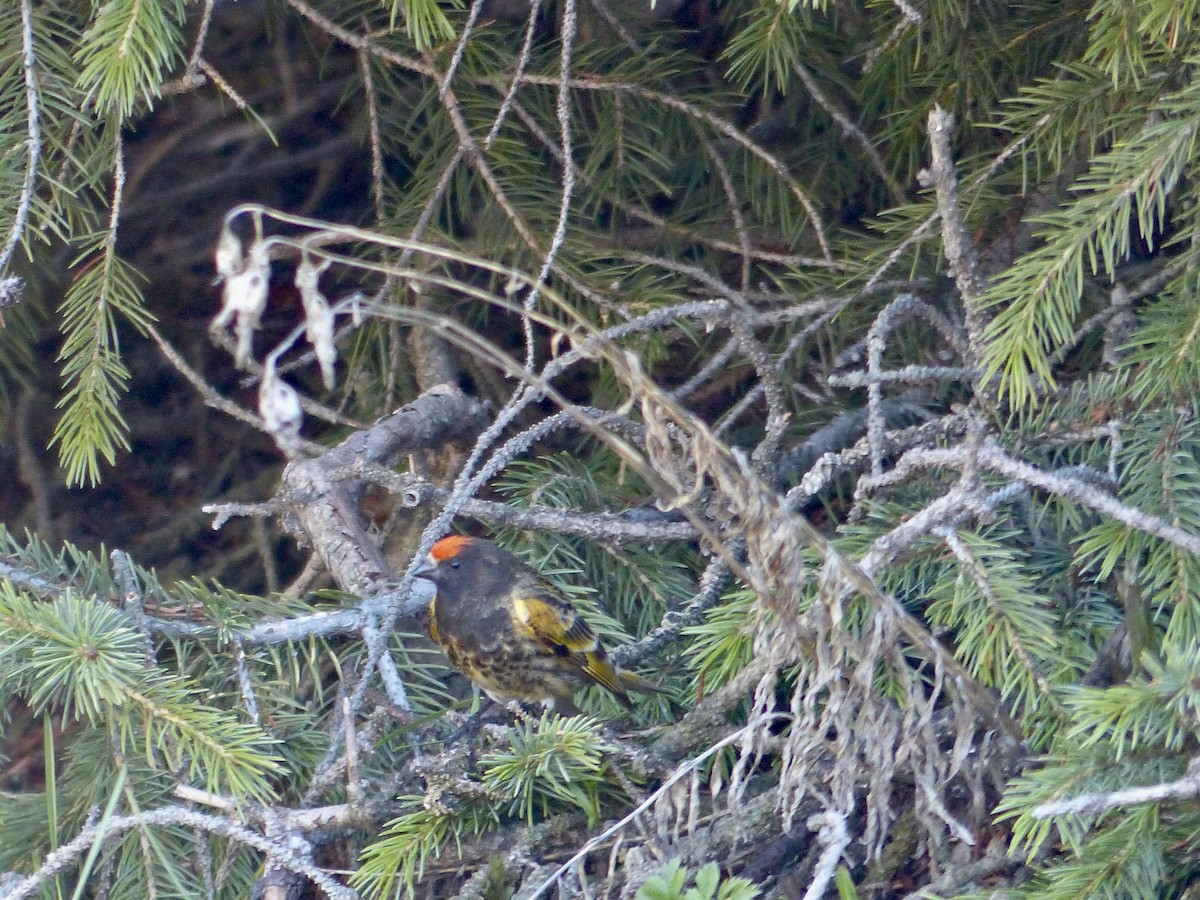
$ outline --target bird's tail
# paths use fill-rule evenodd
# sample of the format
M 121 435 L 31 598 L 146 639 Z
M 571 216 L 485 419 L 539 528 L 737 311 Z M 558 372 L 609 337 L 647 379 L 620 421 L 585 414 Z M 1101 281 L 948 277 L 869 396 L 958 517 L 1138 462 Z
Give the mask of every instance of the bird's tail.
M 617 676 L 621 686 L 625 692 L 631 691 L 641 693 L 652 693 L 674 699 L 673 694 L 666 689 L 633 672 L 625 670 L 617 670 Z

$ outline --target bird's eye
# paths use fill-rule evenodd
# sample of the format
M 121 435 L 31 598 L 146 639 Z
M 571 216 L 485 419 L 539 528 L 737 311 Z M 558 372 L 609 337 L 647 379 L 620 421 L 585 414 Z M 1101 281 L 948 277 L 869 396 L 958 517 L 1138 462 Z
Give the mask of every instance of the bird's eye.
M 461 560 L 452 560 L 450 563 L 451 568 L 457 569 L 461 567 Z

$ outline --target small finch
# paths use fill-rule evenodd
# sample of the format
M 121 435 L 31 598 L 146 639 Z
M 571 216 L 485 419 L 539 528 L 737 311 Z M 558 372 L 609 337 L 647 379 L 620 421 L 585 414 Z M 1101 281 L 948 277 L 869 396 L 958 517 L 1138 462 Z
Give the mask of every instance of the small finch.
M 628 709 L 631 705 L 627 691 L 667 693 L 639 676 L 616 668 L 588 624 L 552 584 L 509 552 L 486 540 L 452 534 L 436 542 L 415 575 L 433 582 L 437 592 L 429 607 L 429 636 L 442 648 L 453 665 L 497 702 L 540 702 L 566 716 L 577 712 L 570 699 L 577 689 L 592 682 L 606 687 Z

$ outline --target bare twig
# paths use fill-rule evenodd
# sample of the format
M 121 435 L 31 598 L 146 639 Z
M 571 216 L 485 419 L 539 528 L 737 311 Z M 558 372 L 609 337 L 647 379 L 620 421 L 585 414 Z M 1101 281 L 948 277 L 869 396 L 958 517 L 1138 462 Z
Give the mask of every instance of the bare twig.
M 11 439 L 15 445 L 17 460 L 17 476 L 32 498 L 35 528 L 36 533 L 45 541 L 54 542 L 57 531 L 54 522 L 51 498 L 53 481 L 43 466 L 40 444 L 45 444 L 34 437 L 34 408 L 37 397 L 34 387 L 28 386 L 21 394 L 16 403 L 13 415 Z M 0 323 L 3 314 L 0 309 Z M 0 293 L 4 289 L 0 283 Z
M 1176 781 L 1122 789 L 1110 792 L 1086 793 L 1073 798 L 1039 804 L 1030 812 L 1031 818 L 1038 819 L 1069 815 L 1097 816 L 1114 808 L 1168 800 L 1192 800 L 1200 795 L 1200 759 L 1193 759 L 1185 776 Z
M 1090 480 L 1072 474 L 1044 470 L 1009 455 L 993 437 L 984 438 L 973 461 L 965 448 L 925 449 L 914 450 L 904 455 L 886 478 L 890 481 L 903 479 L 920 469 L 946 466 L 959 469 L 975 463 L 983 468 L 1038 489 L 1060 496 L 1101 513 L 1116 521 L 1175 545 L 1193 554 L 1200 555 L 1200 537 L 1161 518 L 1124 504 L 1109 493 L 1096 487 L 1096 479 Z
M 532 315 L 542 288 L 555 268 L 555 262 L 565 240 L 576 179 L 575 163 L 573 158 L 569 85 L 572 55 L 577 27 L 577 0 L 563 0 L 560 38 L 560 77 L 556 101 L 556 114 L 560 132 L 561 196 L 555 229 L 538 274 L 523 302 L 526 345 L 525 369 L 533 372 L 535 360 L 535 346 L 532 328 Z
M 459 68 L 482 11 L 485 5 L 484 0 L 473 0 L 469 9 L 467 18 L 463 26 L 453 54 L 441 81 L 439 95 L 444 98 Z M 366 52 L 364 48 L 359 52 Z
M 25 231 L 36 187 L 37 173 L 42 149 L 41 138 L 40 103 L 35 69 L 36 61 L 34 49 L 32 0 L 21 0 L 22 67 L 25 86 L 26 114 L 26 160 L 25 173 L 10 232 L 0 253 L 0 277 L 7 270 L 17 247 Z M 1 279 L 0 284 L 0 310 L 20 294 L 20 284 L 10 279 Z
M 969 381 L 977 377 L 977 370 L 958 367 L 928 366 L 911 365 L 898 369 L 877 372 L 836 374 L 828 377 L 829 386 L 855 388 L 859 387 L 886 384 L 924 384 L 943 381 Z
M 794 69 L 815 103 L 841 127 L 844 133 L 858 144 L 875 169 L 876 173 L 887 187 L 893 203 L 898 206 L 903 205 L 906 201 L 904 192 L 891 174 L 870 138 L 850 118 L 848 114 L 828 98 L 806 66 L 797 62 Z
M 197 79 L 201 59 L 211 23 L 215 5 L 215 0 L 205 0 L 192 51 L 187 62 L 185 79 Z
M 971 365 L 978 364 L 983 346 L 983 328 L 986 322 L 980 300 L 986 286 L 982 275 L 976 250 L 968 234 L 960 203 L 957 175 L 951 155 L 950 140 L 954 126 L 954 116 L 935 103 L 928 116 L 928 127 L 931 145 L 931 168 L 924 172 L 925 180 L 935 188 L 942 224 L 943 242 L 950 271 L 957 283 L 964 307 L 971 354 L 968 360 Z
M 340 884 L 313 863 L 305 844 L 302 848 L 294 843 L 272 840 L 229 819 L 177 807 L 171 807 L 122 816 L 114 816 L 83 828 L 73 839 L 47 855 L 40 868 L 0 896 L 0 900 L 19 900 L 36 895 L 44 882 L 74 866 L 98 842 L 118 837 L 126 832 L 151 827 L 185 827 L 213 834 L 258 851 L 273 865 L 302 875 L 335 900 L 356 900 L 358 893 Z
M 694 529 L 688 522 L 643 522 L 621 513 L 602 512 L 590 513 L 539 505 L 517 506 L 491 501 L 468 499 L 459 506 L 460 514 L 488 523 L 526 529 L 536 529 L 575 535 L 609 542 L 690 540 L 695 535 Z M 403 505 L 410 508 L 426 505 L 439 505 L 449 500 L 452 492 L 415 475 L 396 473 L 382 467 L 358 465 L 343 476 L 352 480 L 366 480 L 383 486 L 400 497 Z
M 372 192 L 375 220 L 377 224 L 381 224 L 384 217 L 384 167 L 382 141 L 379 120 L 378 100 L 371 71 L 371 61 L 365 50 L 359 49 L 357 55 L 367 106 L 369 130 L 369 141 L 371 154 Z

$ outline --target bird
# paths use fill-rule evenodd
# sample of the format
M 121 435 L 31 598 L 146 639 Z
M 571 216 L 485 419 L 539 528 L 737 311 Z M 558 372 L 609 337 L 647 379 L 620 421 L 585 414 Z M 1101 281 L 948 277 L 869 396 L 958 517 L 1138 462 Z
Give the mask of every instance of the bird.
M 564 716 L 579 714 L 571 699 L 577 689 L 592 683 L 605 687 L 626 709 L 632 709 L 629 691 L 668 693 L 637 674 L 616 668 L 590 626 L 562 593 L 537 572 L 508 551 L 486 539 L 451 534 L 437 541 L 413 575 L 432 582 L 437 589 L 429 607 L 428 631 L 432 640 L 443 650 L 453 666 L 497 703 L 541 704 Z

